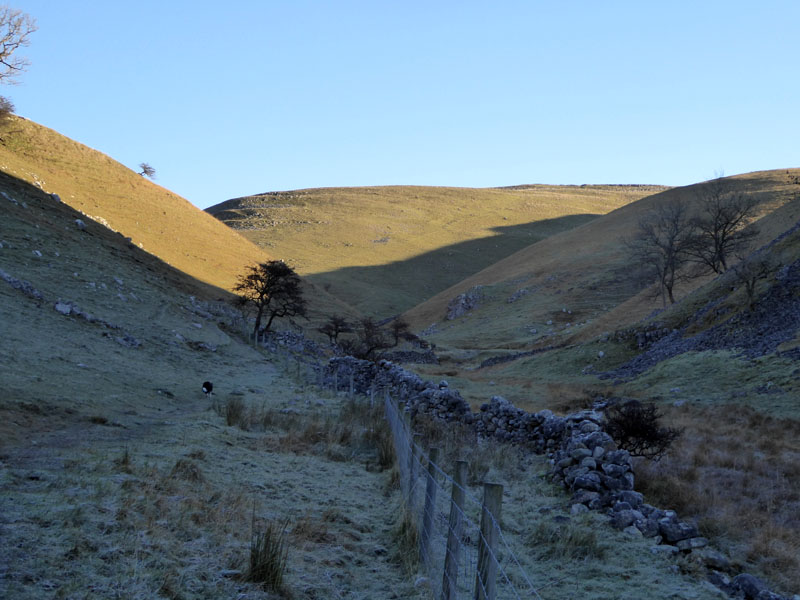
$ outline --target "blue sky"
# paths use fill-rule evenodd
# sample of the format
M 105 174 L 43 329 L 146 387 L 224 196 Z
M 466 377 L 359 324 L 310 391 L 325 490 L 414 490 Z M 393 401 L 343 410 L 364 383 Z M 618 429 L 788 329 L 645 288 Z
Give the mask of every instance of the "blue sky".
M 489 187 L 530 183 L 651 183 L 682 185 L 724 174 L 800 166 L 800 35 L 800 2 L 601 2 L 597 1 L 545 2 L 236 1 L 11 0 L 9 4 L 36 17 L 39 28 L 25 52 L 32 64 L 18 86 L 0 86 L 0 93 L 13 99 L 18 113 L 105 153 L 133 169 L 143 160 L 156 168 L 156 181 L 203 208 L 233 197 L 275 190 L 331 186 L 410 184 Z

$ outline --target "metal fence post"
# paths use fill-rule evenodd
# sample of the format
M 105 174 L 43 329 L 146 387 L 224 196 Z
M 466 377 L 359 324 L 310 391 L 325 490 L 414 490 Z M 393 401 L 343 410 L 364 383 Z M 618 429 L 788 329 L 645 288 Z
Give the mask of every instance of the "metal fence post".
M 448 524 L 448 534 L 443 575 L 441 600 L 456 600 L 458 596 L 457 587 L 457 580 L 461 540 L 463 533 L 463 508 L 465 496 L 465 488 L 468 469 L 468 464 L 465 460 L 456 461 L 451 494 L 451 506 Z
M 496 553 L 503 488 L 501 484 L 484 483 L 484 495 L 481 513 L 480 533 L 475 591 L 475 600 L 496 600 L 496 578 L 498 566 L 496 560 Z

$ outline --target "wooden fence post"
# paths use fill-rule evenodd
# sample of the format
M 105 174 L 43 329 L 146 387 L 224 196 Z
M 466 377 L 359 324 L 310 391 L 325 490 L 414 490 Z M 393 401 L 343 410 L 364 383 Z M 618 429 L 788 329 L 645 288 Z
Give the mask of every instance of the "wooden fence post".
M 458 596 L 457 587 L 457 580 L 461 540 L 463 533 L 463 509 L 468 468 L 468 462 L 461 460 L 456 462 L 451 495 L 451 506 L 448 524 L 448 534 L 443 575 L 441 600 L 456 600 Z
M 481 512 L 480 537 L 478 541 L 478 558 L 475 591 L 475 600 L 496 600 L 496 578 L 498 566 L 496 560 L 496 553 L 503 489 L 501 484 L 484 483 L 484 493 L 483 504 Z
M 437 491 L 436 472 L 439 450 L 438 448 L 434 447 L 429 449 L 424 508 L 423 513 L 422 531 L 420 537 L 420 556 L 423 564 L 427 565 L 430 558 L 430 548 Z

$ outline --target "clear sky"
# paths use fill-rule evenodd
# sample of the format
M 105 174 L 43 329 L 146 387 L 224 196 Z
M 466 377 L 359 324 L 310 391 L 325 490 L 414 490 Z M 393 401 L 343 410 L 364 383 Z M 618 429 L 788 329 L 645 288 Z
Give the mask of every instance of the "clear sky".
M 133 169 L 145 161 L 156 169 L 156 181 L 203 208 L 230 198 L 274 190 L 332 186 L 408 184 L 488 187 L 532 183 L 651 183 L 683 185 L 725 174 L 800 166 L 800 1 L 783 1 L 488 1 L 351 1 L 11 0 L 9 4 L 36 17 L 39 27 L 25 53 L 33 62 L 18 86 L 0 86 L 0 94 L 11 98 L 20 114 L 105 153 Z

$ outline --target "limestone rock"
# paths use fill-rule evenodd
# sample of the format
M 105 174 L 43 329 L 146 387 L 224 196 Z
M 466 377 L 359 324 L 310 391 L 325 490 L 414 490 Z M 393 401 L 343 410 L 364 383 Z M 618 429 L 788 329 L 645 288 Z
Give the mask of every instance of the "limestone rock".
M 448 305 L 446 319 L 453 320 L 468 313 L 477 307 L 482 299 L 482 286 L 475 286 L 466 292 L 455 297 Z

